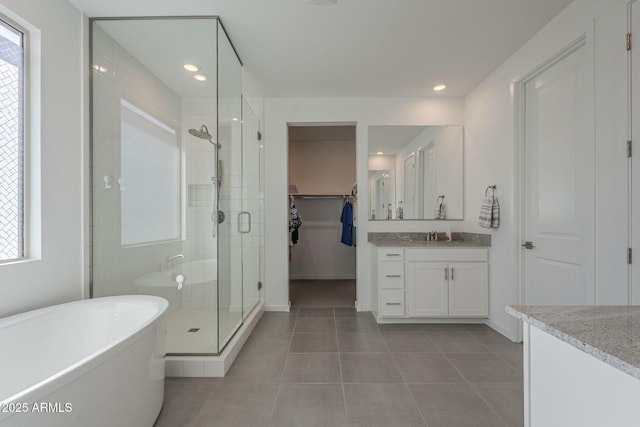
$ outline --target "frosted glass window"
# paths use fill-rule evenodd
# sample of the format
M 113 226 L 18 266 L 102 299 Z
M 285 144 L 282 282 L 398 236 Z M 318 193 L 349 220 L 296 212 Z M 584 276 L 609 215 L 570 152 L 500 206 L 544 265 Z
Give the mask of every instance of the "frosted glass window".
M 180 239 L 180 151 L 176 131 L 144 111 L 123 99 L 121 105 L 121 177 L 119 181 L 121 200 L 121 245 L 141 244 Z
M 19 31 L 0 19 L 0 261 L 7 261 L 24 258 L 24 219 L 25 215 L 24 198 L 25 189 L 24 168 L 24 34 Z

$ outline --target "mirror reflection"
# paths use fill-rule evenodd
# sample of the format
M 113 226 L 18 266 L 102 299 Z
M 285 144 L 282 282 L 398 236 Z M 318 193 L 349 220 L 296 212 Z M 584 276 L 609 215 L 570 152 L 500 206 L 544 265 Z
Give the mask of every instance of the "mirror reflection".
M 463 220 L 463 158 L 463 127 L 457 124 L 447 126 L 369 126 L 368 132 L 369 172 L 369 219 L 376 220 Z

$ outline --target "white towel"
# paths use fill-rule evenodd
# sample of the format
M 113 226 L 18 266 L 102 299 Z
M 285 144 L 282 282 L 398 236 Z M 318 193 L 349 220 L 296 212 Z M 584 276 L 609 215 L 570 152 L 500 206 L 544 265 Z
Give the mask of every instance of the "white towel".
M 498 201 L 495 195 L 495 188 L 491 187 L 488 187 L 485 192 L 485 197 L 482 201 L 478 225 L 484 228 L 492 228 L 496 229 L 499 228 L 500 222 L 500 210 Z M 492 190 L 491 195 L 487 194 Z

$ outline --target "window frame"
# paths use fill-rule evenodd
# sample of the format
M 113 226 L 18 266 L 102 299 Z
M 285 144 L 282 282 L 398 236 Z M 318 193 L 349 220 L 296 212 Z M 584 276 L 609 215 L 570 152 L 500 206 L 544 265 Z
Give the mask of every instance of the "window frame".
M 22 154 L 21 158 L 22 186 L 22 198 L 21 203 L 22 207 L 21 230 L 21 252 L 18 257 L 12 258 L 0 259 L 0 265 L 21 262 L 30 259 L 31 253 L 31 199 L 32 195 L 31 188 L 31 131 L 30 133 L 32 123 L 31 114 L 31 39 L 29 30 L 4 13 L 0 12 L 0 21 L 2 21 L 2 25 L 9 27 L 21 34 L 22 54 L 22 85 L 21 89 L 22 93 L 22 105 L 21 111 L 22 119 L 21 123 L 22 127 Z

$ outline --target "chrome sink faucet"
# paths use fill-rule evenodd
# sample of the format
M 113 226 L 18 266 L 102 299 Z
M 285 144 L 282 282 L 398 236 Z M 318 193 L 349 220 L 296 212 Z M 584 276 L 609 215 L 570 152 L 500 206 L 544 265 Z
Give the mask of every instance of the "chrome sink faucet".
M 166 257 L 164 265 L 166 269 L 172 268 L 175 266 L 175 262 L 179 259 L 184 261 L 184 255 L 182 254 L 177 254 L 171 257 L 168 256 Z

